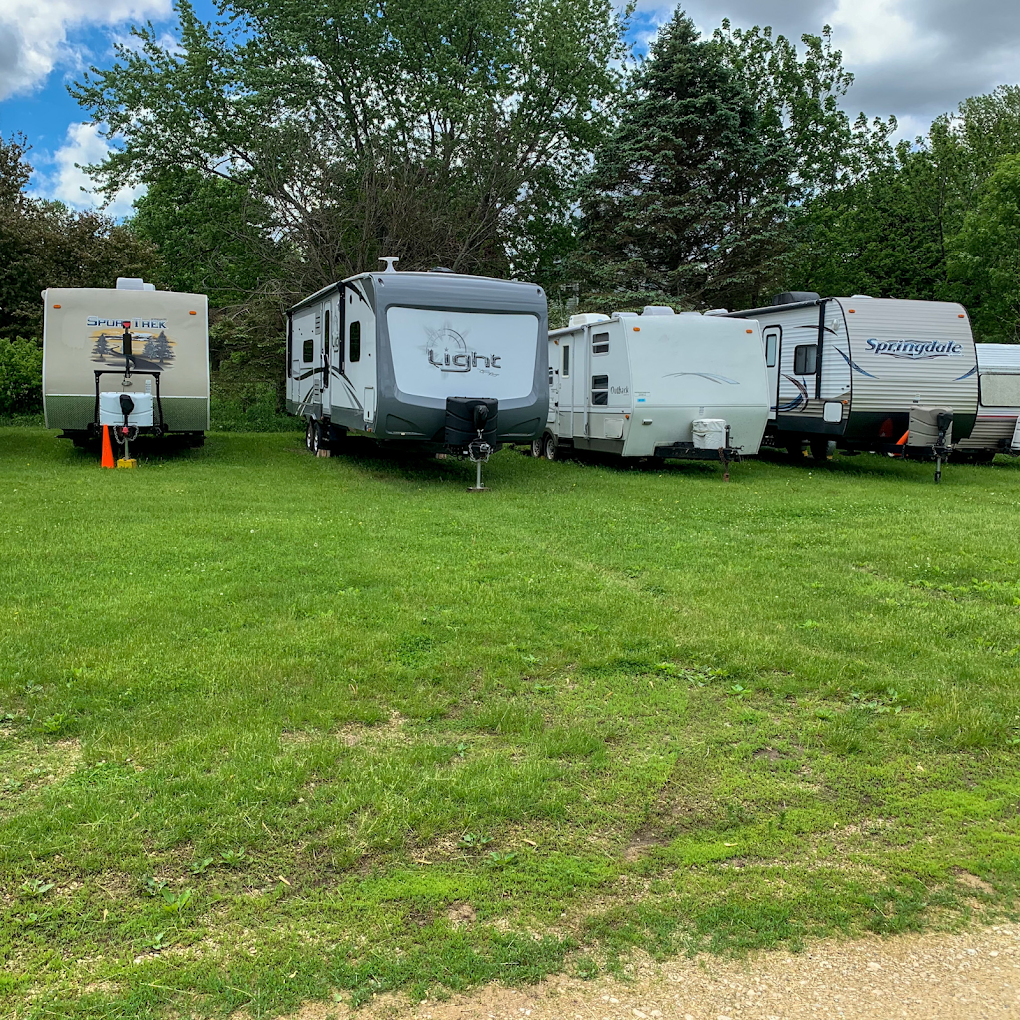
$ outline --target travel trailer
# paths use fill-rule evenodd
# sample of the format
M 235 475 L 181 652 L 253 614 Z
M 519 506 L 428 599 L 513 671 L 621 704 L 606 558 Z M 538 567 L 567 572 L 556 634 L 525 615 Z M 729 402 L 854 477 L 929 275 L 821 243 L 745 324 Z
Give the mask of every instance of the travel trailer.
M 735 321 L 692 313 L 677 314 L 665 306 L 647 306 L 642 313 L 586 314 L 572 316 L 568 327 L 551 332 L 549 342 L 550 405 L 544 433 L 533 445 L 533 455 L 554 459 L 564 450 L 596 450 L 631 457 L 723 460 L 724 464 L 739 453 L 757 454 L 768 417 L 767 383 L 760 330 L 756 322 Z
M 998 452 L 1020 456 L 1020 345 L 977 343 L 976 347 L 978 371 L 978 403 L 976 423 L 970 437 L 960 442 L 954 450 L 954 460 L 959 453 L 961 459 L 973 462 L 990 462 Z
M 815 293 L 793 292 L 779 295 L 771 306 L 721 314 L 760 322 L 769 377 L 770 409 L 766 442 L 798 454 L 806 442 L 816 458 L 824 458 L 830 441 L 848 451 L 876 451 L 927 459 L 945 458 L 951 445 L 969 438 L 975 425 L 978 386 L 976 354 L 968 317 L 962 307 L 955 303 L 871 298 L 864 296 L 822 298 Z
M 43 392 L 46 427 L 63 430 L 61 438 L 70 438 L 79 446 L 89 445 L 99 437 L 101 424 L 124 422 L 136 433 L 160 436 L 176 435 L 190 445 L 200 445 L 209 426 L 209 359 L 207 298 L 203 295 L 160 291 L 139 279 L 119 278 L 115 288 L 50 288 L 44 291 L 43 362 Z M 120 402 L 120 394 L 130 395 L 131 401 Z
M 444 270 L 425 272 L 396 272 L 389 258 L 385 270 L 355 276 L 330 285 L 297 304 L 287 312 L 287 409 L 306 419 L 306 445 L 311 452 L 341 448 L 345 435 L 358 434 L 424 451 L 468 454 L 473 439 L 483 438 L 491 452 L 504 444 L 530 444 L 545 423 L 548 394 L 544 348 L 547 325 L 547 303 L 544 291 L 534 284 L 457 274 Z

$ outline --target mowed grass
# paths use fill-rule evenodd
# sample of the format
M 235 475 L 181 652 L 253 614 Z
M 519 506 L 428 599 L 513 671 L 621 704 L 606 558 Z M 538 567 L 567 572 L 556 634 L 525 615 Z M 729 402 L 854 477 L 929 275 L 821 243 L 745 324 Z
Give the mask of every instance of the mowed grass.
M 432 995 L 484 981 L 528 982 L 557 969 L 590 975 L 635 947 L 656 954 L 802 944 L 820 934 L 900 931 L 1013 914 L 1020 871 L 1020 537 L 1020 462 L 947 467 L 940 487 L 928 467 L 858 456 L 818 467 L 747 461 L 724 483 L 717 465 L 691 464 L 633 471 L 611 464 L 545 463 L 505 450 L 485 470 L 490 494 L 468 495 L 474 471 L 464 463 L 379 456 L 364 446 L 348 457 L 311 459 L 296 435 L 213 435 L 204 449 L 110 473 L 43 430 L 0 429 L 0 1010 L 11 1016 L 141 1017 L 280 1013 L 308 999 L 361 1002 L 388 988 Z

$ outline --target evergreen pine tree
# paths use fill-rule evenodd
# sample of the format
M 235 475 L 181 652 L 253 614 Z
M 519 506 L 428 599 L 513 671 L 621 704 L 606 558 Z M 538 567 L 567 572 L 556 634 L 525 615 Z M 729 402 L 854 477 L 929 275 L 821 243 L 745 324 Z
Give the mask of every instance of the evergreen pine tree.
M 775 277 L 780 266 L 790 180 L 782 141 L 765 141 L 752 97 L 726 64 L 724 50 L 717 40 L 702 40 L 691 19 L 679 8 L 651 46 L 649 57 L 637 73 L 616 132 L 603 144 L 582 190 L 582 263 L 591 282 L 603 289 L 654 290 L 697 304 L 751 300 Z
M 164 331 L 161 331 L 153 342 L 152 358 L 161 365 L 174 358 L 172 348 Z
M 108 339 L 105 333 L 101 333 L 95 341 L 92 354 L 93 358 L 97 358 L 103 362 L 105 359 L 106 355 L 110 353 L 110 349 Z

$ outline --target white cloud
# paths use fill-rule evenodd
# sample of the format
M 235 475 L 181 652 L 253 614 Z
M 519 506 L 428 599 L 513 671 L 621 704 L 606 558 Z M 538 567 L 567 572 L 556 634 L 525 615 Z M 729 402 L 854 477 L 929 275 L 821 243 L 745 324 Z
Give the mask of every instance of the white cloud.
M 86 165 L 101 162 L 110 150 L 110 144 L 101 137 L 96 126 L 86 123 L 72 123 L 68 128 L 65 143 L 57 150 L 49 161 L 53 167 L 52 172 L 37 174 L 36 190 L 39 195 L 61 201 L 77 209 L 95 208 L 103 204 L 103 196 L 94 193 L 94 184 L 82 168 Z M 134 187 L 121 190 L 105 210 L 110 216 L 121 217 L 131 214 L 133 201 L 143 193 L 144 187 Z
M 895 0 L 839 0 L 828 19 L 833 29 L 835 42 L 842 49 L 846 63 L 857 66 L 879 63 L 930 48 L 936 41 L 925 33 L 903 13 L 901 4 Z
M 81 48 L 73 49 L 68 45 L 67 34 L 69 29 L 90 26 L 114 26 L 125 22 L 165 17 L 171 12 L 171 0 L 0 0 L 0 101 L 15 94 L 28 92 L 42 84 L 57 64 L 80 66 Z

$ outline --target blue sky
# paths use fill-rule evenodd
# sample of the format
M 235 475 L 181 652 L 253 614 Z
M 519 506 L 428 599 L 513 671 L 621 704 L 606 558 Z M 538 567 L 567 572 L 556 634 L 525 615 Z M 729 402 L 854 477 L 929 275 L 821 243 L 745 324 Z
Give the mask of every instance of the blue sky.
M 805 32 L 817 33 L 826 22 L 834 27 L 834 40 L 858 79 L 846 103 L 851 114 L 898 115 L 905 137 L 923 132 L 934 115 L 954 108 L 961 99 L 1020 81 L 1020 4 L 1015 0 L 724 0 L 689 0 L 684 7 L 703 31 L 710 32 L 726 15 L 737 25 L 769 24 L 795 39 Z M 170 39 L 175 25 L 171 0 L 0 0 L 0 134 L 24 133 L 33 147 L 34 192 L 82 207 L 95 203 L 80 187 L 90 183 L 75 164 L 101 160 L 107 146 L 67 92 L 66 85 L 90 65 L 106 65 L 112 61 L 114 41 L 128 39 L 130 26 L 149 20 Z M 655 28 L 670 16 L 674 5 L 654 0 L 639 0 L 633 35 L 641 49 L 654 34 Z M 214 0 L 193 0 L 199 15 L 209 21 L 215 16 Z M 132 194 L 120 195 L 110 211 L 121 217 L 130 211 Z

